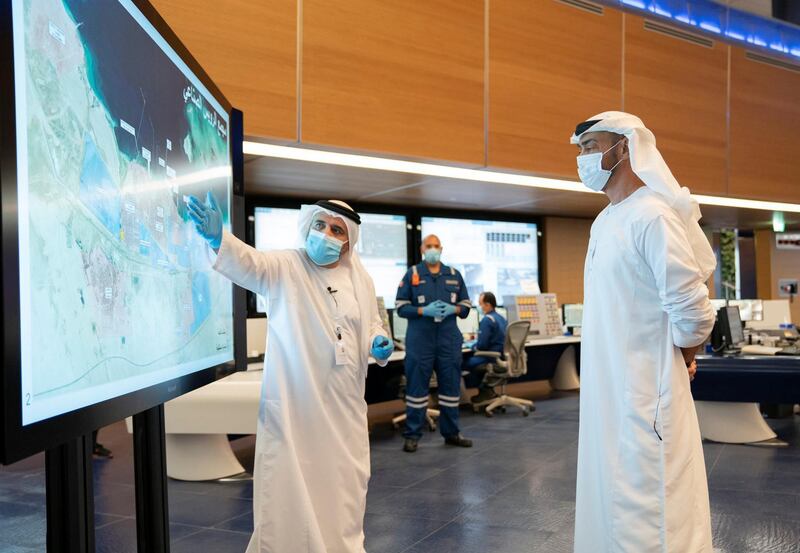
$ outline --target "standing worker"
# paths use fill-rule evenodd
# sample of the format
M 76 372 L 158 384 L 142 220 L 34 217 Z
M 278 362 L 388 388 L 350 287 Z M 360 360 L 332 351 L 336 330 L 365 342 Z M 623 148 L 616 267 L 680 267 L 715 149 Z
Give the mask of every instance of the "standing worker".
M 407 382 L 406 393 L 406 421 L 403 451 L 416 452 L 428 406 L 430 380 L 435 366 L 437 375 L 440 418 L 440 430 L 446 444 L 463 447 L 472 447 L 472 441 L 463 437 L 458 427 L 463 338 L 455 317 L 466 318 L 472 306 L 461 274 L 455 269 L 441 263 L 442 246 L 438 236 L 430 235 L 423 239 L 421 250 L 424 261 L 410 268 L 401 281 L 395 303 L 398 315 L 409 320 L 406 338 L 405 374 Z
M 482 292 L 479 297 L 479 307 L 484 315 L 479 324 L 478 337 L 476 342 L 471 349 L 480 352 L 495 352 L 503 355 L 504 351 L 507 323 L 506 319 L 496 311 L 497 303 L 495 295 L 491 292 Z M 484 377 L 479 386 L 479 393 L 471 398 L 471 403 L 481 403 L 495 399 L 497 395 L 494 390 L 495 383 L 490 382 Z M 478 372 L 479 367 L 484 367 L 489 363 L 496 362 L 495 358 L 477 355 L 473 355 L 463 365 L 464 370 L 471 372 Z
M 268 335 L 261 402 L 259 408 L 254 477 L 254 531 L 246 553 L 365 553 L 363 524 L 370 467 L 365 381 L 370 353 L 383 366 L 394 348 L 379 315 L 373 283 L 356 254 L 360 217 L 345 202 L 325 201 L 301 207 L 298 232 L 301 248 L 260 253 L 222 229 L 222 215 L 210 192 L 205 205 L 192 196 L 189 200 L 189 213 L 199 232 L 217 253 L 214 268 L 237 284 L 265 297 L 267 303 Z
M 701 436 L 686 368 L 692 371 L 695 354 L 711 333 L 715 318 L 705 283 L 715 268 L 715 257 L 699 225 L 700 209 L 687 190 L 679 186 L 656 147 L 655 138 L 638 117 L 622 112 L 605 112 L 578 125 L 571 140 L 581 151 L 577 159 L 579 176 L 588 188 L 604 192 L 611 202 L 593 222 L 585 266 L 581 366 L 580 418 L 574 551 L 578 553 L 712 553 L 709 501 Z

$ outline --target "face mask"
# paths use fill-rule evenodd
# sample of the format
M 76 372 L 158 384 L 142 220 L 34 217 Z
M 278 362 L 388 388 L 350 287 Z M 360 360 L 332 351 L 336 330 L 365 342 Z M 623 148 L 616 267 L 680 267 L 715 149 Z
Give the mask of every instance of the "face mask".
M 432 248 L 425 250 L 423 256 L 426 263 L 432 265 L 439 263 L 441 255 L 441 250 L 436 248 Z
M 305 243 L 306 252 L 314 263 L 320 266 L 325 266 L 333 264 L 339 260 L 341 252 L 344 242 L 334 239 L 319 231 L 311 229 Z
M 595 191 L 599 192 L 604 189 L 614 169 L 621 163 L 621 159 L 609 170 L 602 169 L 602 161 L 605 154 L 616 146 L 621 140 L 602 153 L 596 153 L 581 155 L 577 157 L 577 164 L 579 177 L 585 186 Z

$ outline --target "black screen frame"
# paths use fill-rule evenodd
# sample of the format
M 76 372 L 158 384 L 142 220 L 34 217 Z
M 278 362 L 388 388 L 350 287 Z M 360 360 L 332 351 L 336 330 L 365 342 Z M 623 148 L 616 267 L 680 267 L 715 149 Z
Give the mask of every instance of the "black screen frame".
M 17 187 L 16 123 L 12 7 L 10 1 L 0 2 L 0 197 L 2 205 L 0 246 L 2 250 L 0 270 L 2 274 L 3 352 L 3 365 L 0 376 L 0 463 L 9 464 L 153 407 L 214 381 L 218 375 L 240 369 L 246 361 L 241 353 L 245 351 L 243 292 L 234 285 L 233 290 L 234 328 L 234 361 L 218 365 L 34 423 L 22 426 L 20 319 Z M 243 163 L 242 146 L 243 135 L 241 113 L 233 117 L 234 108 L 175 34 L 147 0 L 132 0 L 133 3 L 208 90 L 220 103 L 229 115 L 229 142 L 232 167 L 230 217 L 234 233 L 242 237 L 244 209 L 243 186 L 234 182 L 243 169 L 234 165 Z

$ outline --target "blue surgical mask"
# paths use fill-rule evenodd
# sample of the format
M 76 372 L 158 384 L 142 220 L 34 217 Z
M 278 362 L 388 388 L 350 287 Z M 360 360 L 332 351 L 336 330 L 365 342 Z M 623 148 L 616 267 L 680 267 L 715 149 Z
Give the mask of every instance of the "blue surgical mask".
M 436 248 L 432 248 L 425 250 L 423 256 L 426 263 L 430 265 L 436 265 L 440 260 L 441 254 L 441 250 Z
M 311 229 L 307 237 L 305 244 L 306 251 L 308 255 L 314 263 L 320 266 L 327 266 L 337 262 L 340 258 L 342 248 L 344 243 L 317 230 Z
M 598 192 L 602 191 L 606 185 L 615 168 L 622 162 L 622 158 L 609 170 L 603 169 L 602 162 L 604 155 L 622 141 L 621 139 L 606 151 L 589 154 L 579 155 L 577 158 L 578 171 L 579 177 L 586 187 Z

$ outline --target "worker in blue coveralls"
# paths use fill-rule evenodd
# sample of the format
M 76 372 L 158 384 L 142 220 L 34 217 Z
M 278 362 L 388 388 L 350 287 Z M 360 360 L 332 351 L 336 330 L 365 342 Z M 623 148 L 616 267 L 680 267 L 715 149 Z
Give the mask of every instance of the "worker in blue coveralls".
M 466 318 L 472 306 L 461 274 L 455 269 L 441 263 L 442 244 L 437 236 L 429 235 L 423 239 L 421 250 L 423 261 L 408 270 L 400 283 L 395 305 L 399 316 L 407 319 L 405 370 L 407 383 L 406 392 L 406 424 L 403 451 L 416 452 L 427 412 L 430 379 L 435 366 L 438 382 L 438 401 L 440 413 L 440 430 L 447 446 L 472 447 L 472 441 L 462 436 L 458 427 L 463 337 L 457 325 L 456 317 Z
M 489 291 L 479 294 L 479 307 L 484 315 L 479 324 L 477 341 L 470 346 L 472 350 L 478 352 L 495 352 L 503 355 L 507 325 L 506 319 L 496 311 L 497 303 L 495 295 Z M 482 403 L 497 397 L 492 382 L 484 377 L 479 386 L 479 393 L 471 398 L 471 403 Z M 494 358 L 475 354 L 463 364 L 463 369 L 473 373 L 485 372 L 486 363 L 493 363 Z

